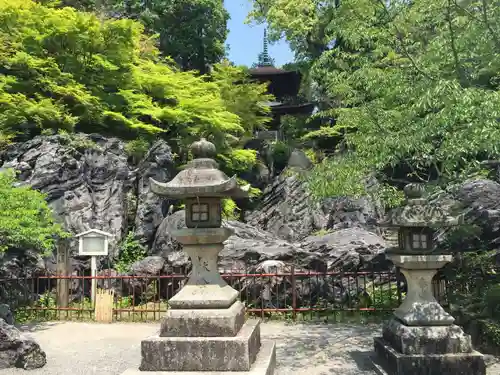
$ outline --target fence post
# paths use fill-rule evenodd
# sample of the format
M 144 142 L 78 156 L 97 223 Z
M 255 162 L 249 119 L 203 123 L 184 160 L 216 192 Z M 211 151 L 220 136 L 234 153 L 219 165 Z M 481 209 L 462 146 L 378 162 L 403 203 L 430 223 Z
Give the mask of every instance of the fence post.
M 296 283 L 295 266 L 296 265 L 292 264 L 291 269 L 291 277 L 292 297 L 292 318 L 294 322 L 296 319 L 296 310 L 297 306 L 296 291 Z
M 57 244 L 57 268 L 56 272 L 57 276 L 69 277 L 70 272 L 69 242 L 68 239 L 60 239 Z M 57 307 L 63 307 L 65 308 L 69 306 L 69 294 L 70 278 L 57 278 L 57 288 L 56 286 L 57 293 L 56 302 L 57 300 Z

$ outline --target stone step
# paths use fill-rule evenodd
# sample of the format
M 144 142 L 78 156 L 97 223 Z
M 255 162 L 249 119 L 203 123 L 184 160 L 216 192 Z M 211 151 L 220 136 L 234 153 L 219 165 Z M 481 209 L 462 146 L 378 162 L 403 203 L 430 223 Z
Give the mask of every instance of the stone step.
M 260 320 L 247 320 L 236 336 L 230 337 L 165 337 L 155 336 L 142 341 L 141 346 L 142 360 L 140 369 L 144 371 L 249 371 L 259 351 L 261 345 L 260 334 Z
M 142 371 L 138 369 L 129 369 L 122 373 L 122 375 L 273 375 L 276 365 L 276 353 L 275 342 L 269 341 L 264 341 L 256 358 L 249 371 Z

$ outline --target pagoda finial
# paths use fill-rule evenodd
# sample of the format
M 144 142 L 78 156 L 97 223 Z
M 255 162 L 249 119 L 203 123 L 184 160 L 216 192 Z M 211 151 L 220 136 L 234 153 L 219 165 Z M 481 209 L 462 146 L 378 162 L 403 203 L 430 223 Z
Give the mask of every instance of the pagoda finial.
M 263 52 L 260 53 L 258 58 L 258 62 L 257 67 L 273 66 L 273 59 L 270 57 L 268 49 L 269 43 L 267 35 L 267 29 L 264 29 L 263 48 Z

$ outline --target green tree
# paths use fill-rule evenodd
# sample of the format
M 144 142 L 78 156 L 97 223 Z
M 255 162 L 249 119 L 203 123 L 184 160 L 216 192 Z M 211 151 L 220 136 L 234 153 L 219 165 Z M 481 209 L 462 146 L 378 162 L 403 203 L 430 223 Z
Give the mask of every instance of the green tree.
M 499 52 L 500 8 L 492 1 L 423 0 L 418 2 L 370 0 L 319 1 L 306 0 L 297 8 L 282 6 L 282 0 L 269 0 L 261 17 L 265 17 L 275 32 L 281 31 L 292 41 L 310 32 L 323 42 L 338 40 L 342 41 L 312 58 L 312 78 L 326 105 L 318 116 L 336 119 L 323 127 L 323 133 L 343 137 L 338 146 L 339 154 L 318 166 L 310 181 L 310 189 L 318 196 L 365 194 L 365 177 L 372 175 L 380 179 L 379 193 L 395 205 L 398 200 L 397 187 L 408 181 L 431 181 L 440 185 L 462 180 L 482 173 L 480 161 L 499 158 L 500 129 L 498 125 L 500 102 L 498 87 L 500 76 Z M 292 44 L 299 54 L 304 47 L 299 42 Z
M 160 135 L 169 139 L 177 139 L 179 144 L 185 144 L 200 136 L 211 136 L 224 146 L 228 140 L 246 133 L 239 116 L 227 110 L 218 85 L 192 72 L 182 72 L 161 57 L 150 39 L 143 34 L 143 25 L 130 20 L 102 20 L 90 13 L 79 12 L 69 7 L 58 9 L 41 5 L 29 0 L 0 0 L 0 131 L 6 135 L 13 134 L 19 140 L 28 139 L 46 129 L 102 133 L 132 139 L 142 136 L 146 138 Z
M 231 65 L 226 59 L 221 63 L 215 64 L 211 76 L 212 81 L 217 84 L 221 91 L 221 96 L 227 108 L 241 119 L 241 124 L 246 131 L 237 138 L 235 136 L 229 144 L 233 149 L 225 151 L 221 149 L 218 158 L 221 162 L 222 169 L 228 173 L 234 173 L 238 174 L 247 172 L 253 169 L 258 162 L 257 154 L 255 150 L 247 149 L 242 149 L 247 141 L 253 138 L 255 131 L 265 129 L 267 124 L 270 120 L 270 108 L 268 102 L 274 99 L 272 95 L 267 94 L 267 84 L 252 83 L 245 67 L 238 67 Z
M 267 104 L 275 98 L 271 95 L 267 94 L 267 84 L 261 84 L 252 82 L 247 72 L 247 68 L 232 66 L 226 59 L 222 62 L 214 65 L 213 70 L 210 76 L 220 89 L 222 99 L 229 110 L 240 117 L 242 125 L 246 132 L 245 136 L 253 136 L 254 131 L 265 129 L 266 125 L 270 120 L 270 106 Z
M 52 213 L 45 200 L 45 196 L 41 193 L 26 186 L 16 185 L 15 172 L 11 170 L 7 170 L 0 173 L 0 253 L 10 248 L 25 249 L 30 248 L 45 253 L 52 250 L 56 239 L 68 236 L 58 224 L 54 223 Z
M 143 23 L 149 35 L 158 35 L 158 46 L 162 53 L 176 61 L 183 70 L 197 70 L 203 74 L 207 73 L 208 66 L 221 61 L 226 52 L 225 41 L 228 33 L 227 24 L 229 17 L 222 0 L 151 0 L 147 1 L 139 0 L 62 0 L 58 3 L 63 6 L 71 6 L 80 10 L 93 11 L 109 17 L 134 19 Z

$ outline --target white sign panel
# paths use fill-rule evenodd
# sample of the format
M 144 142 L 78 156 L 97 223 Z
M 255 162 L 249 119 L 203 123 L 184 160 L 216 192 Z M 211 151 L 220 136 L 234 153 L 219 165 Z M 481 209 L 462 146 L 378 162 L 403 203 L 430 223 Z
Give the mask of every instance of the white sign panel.
M 111 235 L 108 233 L 97 230 L 90 230 L 76 236 L 79 240 L 79 255 L 88 256 L 108 256 L 108 239 Z

